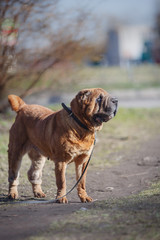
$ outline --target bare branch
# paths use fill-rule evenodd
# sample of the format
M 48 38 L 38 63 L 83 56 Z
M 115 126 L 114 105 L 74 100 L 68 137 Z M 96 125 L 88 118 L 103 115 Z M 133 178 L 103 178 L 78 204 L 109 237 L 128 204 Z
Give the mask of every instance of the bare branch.
M 11 84 L 13 79 L 21 77 L 24 82 L 28 75 L 32 81 L 30 85 L 21 95 L 21 97 L 27 96 L 43 76 L 46 71 L 51 68 L 57 63 L 65 61 L 77 61 L 77 59 L 82 59 L 88 52 L 88 46 L 84 44 L 84 29 L 85 29 L 88 16 L 87 11 L 80 11 L 75 14 L 74 18 L 68 18 L 69 12 L 64 12 L 59 7 L 60 0 L 45 1 L 37 0 L 7 0 L 5 1 L 0 1 L 0 77 L 0 100 L 5 87 L 7 83 Z M 10 25 L 6 26 L 6 29 L 1 29 L 5 26 L 2 26 L 4 22 L 7 18 L 10 19 Z M 12 43 L 12 38 L 16 37 L 15 44 Z M 17 94 L 23 91 L 17 88 Z M 14 72 L 9 70 L 14 67 Z

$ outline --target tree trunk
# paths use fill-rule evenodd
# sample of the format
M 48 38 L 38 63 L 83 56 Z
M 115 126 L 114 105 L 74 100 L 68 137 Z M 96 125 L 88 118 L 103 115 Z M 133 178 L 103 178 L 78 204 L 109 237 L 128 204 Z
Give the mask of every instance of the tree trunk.
M 5 92 L 5 85 L 1 85 L 0 88 L 0 113 L 2 113 L 6 112 L 7 109 L 9 105 L 8 102 Z

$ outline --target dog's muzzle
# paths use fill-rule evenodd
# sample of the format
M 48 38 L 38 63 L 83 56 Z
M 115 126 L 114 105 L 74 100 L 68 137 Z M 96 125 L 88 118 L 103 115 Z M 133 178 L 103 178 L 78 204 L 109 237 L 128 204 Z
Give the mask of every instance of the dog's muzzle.
M 94 114 L 93 118 L 95 123 L 98 125 L 103 124 L 101 123 L 106 122 L 113 118 L 116 114 L 117 113 L 118 103 L 118 99 L 114 97 L 109 97 L 104 100 L 103 105 L 101 111 L 96 114 Z
M 113 96 L 110 100 L 111 104 L 111 106 L 114 116 L 116 115 L 118 106 L 118 99 L 114 97 Z M 114 107 L 115 109 L 113 112 Z

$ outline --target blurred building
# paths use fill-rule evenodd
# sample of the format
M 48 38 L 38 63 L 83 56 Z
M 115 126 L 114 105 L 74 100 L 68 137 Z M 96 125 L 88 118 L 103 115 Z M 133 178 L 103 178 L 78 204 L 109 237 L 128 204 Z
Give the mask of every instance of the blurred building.
M 109 30 L 107 36 L 107 41 L 106 45 L 107 45 L 105 56 L 105 62 L 109 65 L 111 66 L 123 64 L 129 61 L 134 61 L 132 62 L 138 61 L 141 59 L 142 51 L 143 53 L 144 44 L 147 40 L 151 38 L 151 36 L 152 28 L 146 25 L 128 25 L 122 24 L 120 25 L 114 29 Z
M 116 29 L 112 29 L 108 31 L 107 48 L 106 54 L 106 58 L 105 58 L 107 62 L 108 65 L 110 66 L 119 65 L 120 63 L 120 49 L 119 42 L 120 44 L 119 37 L 119 33 Z

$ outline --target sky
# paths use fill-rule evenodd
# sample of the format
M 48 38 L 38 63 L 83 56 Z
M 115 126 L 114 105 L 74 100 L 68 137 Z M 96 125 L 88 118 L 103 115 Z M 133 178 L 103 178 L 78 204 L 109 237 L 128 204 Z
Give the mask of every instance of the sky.
M 130 52 L 130 55 L 135 55 L 131 57 L 139 58 L 138 57 L 142 51 L 143 43 L 148 33 L 148 32 L 153 29 L 155 22 L 155 17 L 158 9 L 160 9 L 160 0 L 138 0 L 140 1 L 132 0 L 80 0 L 82 1 L 76 0 L 61 0 L 60 6 L 63 12 L 67 12 L 71 16 L 74 12 L 75 9 L 83 9 L 90 12 L 91 15 L 97 19 L 98 27 L 93 28 L 93 31 L 91 31 L 91 35 L 88 34 L 88 40 L 102 44 L 103 44 L 103 41 L 106 41 L 106 35 L 109 28 L 113 28 L 117 27 L 122 29 L 123 26 L 128 26 L 128 29 L 133 29 L 124 33 L 123 35 L 127 34 L 127 38 L 122 37 L 122 42 L 125 47 L 121 45 L 123 52 Z M 133 34 L 134 38 L 129 40 L 129 39 L 128 35 L 132 36 Z M 143 31 L 139 28 L 146 28 Z M 126 48 L 127 44 L 129 45 L 127 51 Z M 146 34 L 144 31 L 148 31 Z M 129 50 L 132 49 L 132 52 Z
M 53 21 L 51 25 L 54 29 L 59 28 L 63 30 L 64 28 L 69 34 L 69 29 L 64 27 L 68 22 L 74 25 L 74 16 L 81 14 L 82 10 L 86 11 L 91 19 L 86 21 L 87 28 L 81 31 L 83 36 L 91 42 L 97 42 L 97 43 L 105 41 L 108 28 L 111 27 L 115 23 L 135 25 L 146 25 L 150 27 L 154 25 L 154 19 L 156 11 L 156 3 L 159 1 L 160 6 L 160 0 L 139 0 L 140 1 L 132 0 L 58 0 L 58 9 L 62 14 L 57 16 L 59 16 L 60 21 L 54 20 L 54 13 L 53 16 Z M 44 46 L 47 44 L 45 39 L 40 39 L 40 43 L 36 44 L 39 46 L 39 44 Z M 31 40 L 26 41 L 29 47 L 33 44 L 33 38 L 31 35 Z M 54 12 L 50 8 L 51 14 Z M 48 0 L 52 3 L 53 0 Z M 53 6 L 54 9 L 54 3 Z
M 154 15 L 156 11 L 156 8 L 158 0 L 141 0 L 137 1 L 133 0 L 91 0 L 93 1 L 87 0 L 62 0 L 61 3 L 62 8 L 67 10 L 77 8 L 90 8 L 91 13 L 95 14 L 95 15 L 103 20 L 112 17 L 116 18 L 119 20 L 120 19 L 125 22 L 127 22 L 131 24 L 145 24 L 149 25 L 153 24 Z

